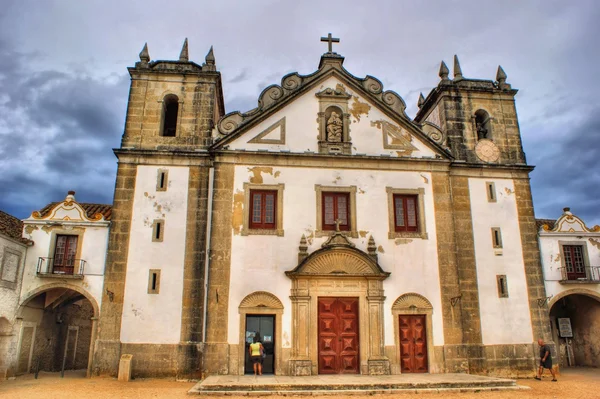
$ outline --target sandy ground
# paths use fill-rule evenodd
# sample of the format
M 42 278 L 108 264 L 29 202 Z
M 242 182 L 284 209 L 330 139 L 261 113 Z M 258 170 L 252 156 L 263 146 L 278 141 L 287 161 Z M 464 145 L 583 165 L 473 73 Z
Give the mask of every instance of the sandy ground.
M 200 396 L 187 395 L 187 391 L 193 386 L 194 382 L 180 382 L 162 379 L 148 379 L 136 380 L 129 383 L 121 383 L 112 378 L 100 377 L 89 379 L 85 378 L 82 373 L 74 372 L 68 372 L 62 380 L 58 373 L 41 373 L 37 380 L 31 375 L 23 376 L 13 380 L 0 382 L 0 399 L 44 399 L 65 398 L 69 399 L 106 398 L 192 398 Z M 531 379 L 527 380 L 518 380 L 518 384 L 529 386 L 532 390 L 522 391 L 498 392 L 426 394 L 357 395 L 349 396 L 353 399 L 370 398 L 382 398 L 380 399 L 418 397 L 445 398 L 500 399 L 514 398 L 523 399 L 600 399 L 600 369 L 584 368 L 566 370 L 559 377 L 559 383 L 550 382 L 550 378 L 544 378 L 542 382 Z M 344 397 L 345 396 L 322 396 L 328 399 Z M 237 397 L 228 396 L 222 398 L 233 399 Z M 268 398 L 277 399 L 277 395 Z

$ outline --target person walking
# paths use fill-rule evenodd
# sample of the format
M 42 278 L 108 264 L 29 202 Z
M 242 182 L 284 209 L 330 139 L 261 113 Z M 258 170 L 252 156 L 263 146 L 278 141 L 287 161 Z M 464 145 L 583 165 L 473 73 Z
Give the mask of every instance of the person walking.
M 254 375 L 262 375 L 262 355 L 264 351 L 263 345 L 258 340 L 256 336 L 253 339 L 253 343 L 249 347 L 249 352 L 251 360 L 253 364 Z
M 552 359 L 551 354 L 550 347 L 544 343 L 543 339 L 538 339 L 538 344 L 540 348 L 540 363 L 537 375 L 535 378 L 537 380 L 541 380 L 542 373 L 544 368 L 549 369 L 553 377 L 552 381 L 557 383 L 555 372 L 552 367 Z

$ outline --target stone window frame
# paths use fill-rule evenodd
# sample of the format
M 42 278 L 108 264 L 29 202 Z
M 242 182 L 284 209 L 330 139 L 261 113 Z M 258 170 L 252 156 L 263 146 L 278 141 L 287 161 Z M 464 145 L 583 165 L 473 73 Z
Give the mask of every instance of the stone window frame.
M 353 238 L 358 238 L 357 219 L 357 213 L 356 200 L 357 186 L 354 185 L 350 186 L 327 186 L 315 184 L 316 200 L 316 222 L 315 237 L 320 237 L 329 236 L 335 233 L 335 230 L 323 230 L 323 209 L 322 198 L 324 192 L 344 193 L 348 193 L 349 197 L 350 229 L 349 231 L 344 231 L 344 234 L 348 234 Z
M 497 197 L 495 185 L 495 182 L 492 182 L 489 181 L 485 182 L 487 197 L 488 202 L 494 203 L 497 202 Z
M 569 241 L 559 240 L 558 243 L 559 246 L 561 267 L 565 268 L 567 267 L 565 261 L 564 251 L 563 246 L 579 246 L 583 247 L 582 252 L 583 254 L 584 266 L 586 274 L 586 277 L 589 277 L 588 270 L 590 268 L 590 264 L 588 250 L 586 241 Z
M 160 285 L 161 269 L 149 269 L 148 284 L 147 294 L 159 294 L 160 290 Z M 156 278 L 153 282 L 153 276 L 156 276 Z
M 156 191 L 167 191 L 168 185 L 168 174 L 169 170 L 164 168 L 159 168 L 157 171 L 157 178 Z M 162 182 L 162 187 L 161 185 Z
M 501 228 L 499 227 L 492 227 L 491 229 L 492 241 L 492 245 L 494 249 L 503 249 L 503 244 Z
M 165 137 L 169 138 L 178 137 L 181 131 L 180 124 L 181 126 L 182 113 L 184 101 L 179 95 L 170 91 L 166 91 L 168 92 L 163 93 L 161 97 L 157 102 L 159 103 L 160 111 L 160 119 L 158 127 L 158 137 Z M 177 119 L 174 136 L 164 136 L 163 133 L 165 117 L 165 98 L 170 96 L 174 96 L 177 98 L 178 106 L 177 115 Z
M 155 219 L 154 221 L 153 219 L 152 230 L 152 242 L 163 242 L 165 233 L 165 220 L 163 219 Z M 157 235 L 157 231 L 159 224 L 160 226 L 160 230 Z
M 428 239 L 428 234 L 426 230 L 426 221 L 424 201 L 425 192 L 424 188 L 411 189 L 401 188 L 386 187 L 388 207 L 388 225 L 389 229 L 388 234 L 388 239 L 405 238 L 415 238 Z M 414 232 L 409 232 L 395 231 L 395 210 L 393 198 L 395 194 L 402 195 L 417 195 L 418 217 L 418 231 Z
M 283 183 L 275 184 L 261 184 L 245 182 L 243 186 L 244 188 L 244 196 L 243 219 L 242 229 L 240 233 L 242 236 L 255 235 L 273 235 L 281 237 L 284 237 L 283 218 L 283 197 L 285 186 Z M 276 228 L 272 229 L 256 229 L 250 227 L 250 220 L 251 198 L 250 191 L 252 190 L 269 191 L 277 191 L 276 212 Z
M 23 253 L 13 248 L 8 247 L 4 247 L 2 259 L 2 263 L 0 265 L 0 287 L 9 288 L 7 289 L 15 290 L 17 287 L 22 268 L 21 266 L 23 259 Z M 8 258 L 7 254 L 11 254 L 17 256 L 18 261 L 14 280 L 7 280 L 2 278 Z
M 57 237 L 60 235 L 73 235 L 78 236 L 77 247 L 76 254 L 74 259 L 82 260 L 82 251 L 85 228 L 78 227 L 80 228 L 60 228 L 52 230 L 49 248 L 48 258 L 53 259 L 55 254 L 56 245 Z M 74 274 L 77 269 L 77 265 L 74 265 Z M 48 272 L 52 272 L 50 269 Z
M 498 295 L 499 298 L 507 298 L 509 297 L 507 281 L 507 276 L 505 275 L 497 275 L 496 277 L 497 281 L 497 285 Z

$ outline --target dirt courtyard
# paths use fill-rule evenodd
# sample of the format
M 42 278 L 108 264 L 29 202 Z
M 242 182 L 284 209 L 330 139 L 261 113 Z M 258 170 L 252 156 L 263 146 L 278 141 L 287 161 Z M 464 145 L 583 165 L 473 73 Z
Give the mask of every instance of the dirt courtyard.
M 101 377 L 89 379 L 79 372 L 67 372 L 63 380 L 58 373 L 41 373 L 37 380 L 31 375 L 23 376 L 13 380 L 0 382 L 0 399 L 38 399 L 71 398 L 75 399 L 98 398 L 194 398 L 186 393 L 196 383 L 161 379 L 140 379 L 127 383 L 120 383 L 115 378 Z M 560 376 L 558 383 L 551 382 L 548 374 L 541 382 L 532 379 L 524 380 L 518 380 L 518 384 L 528 386 L 533 389 L 525 391 L 429 394 L 417 395 L 435 398 L 497 399 L 517 398 L 522 399 L 600 399 L 600 369 L 589 368 L 565 369 Z M 372 398 L 402 398 L 415 397 L 414 393 L 406 394 L 374 395 L 352 395 L 351 399 Z M 320 397 L 329 399 L 344 397 L 344 395 Z M 235 399 L 234 395 L 223 398 Z M 277 395 L 269 398 L 278 399 Z

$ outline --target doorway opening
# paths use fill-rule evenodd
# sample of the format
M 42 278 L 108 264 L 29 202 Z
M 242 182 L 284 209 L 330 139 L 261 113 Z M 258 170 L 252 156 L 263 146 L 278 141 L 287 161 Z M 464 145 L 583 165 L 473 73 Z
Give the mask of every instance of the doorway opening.
M 257 342 L 261 342 L 264 348 L 265 355 L 262 360 L 262 370 L 263 374 L 274 374 L 275 367 L 275 315 L 246 315 L 245 340 L 244 374 L 253 374 L 253 367 L 249 352 L 250 345 L 256 337 Z
M 358 318 L 358 297 L 318 297 L 318 366 L 319 374 L 359 374 L 359 341 Z
M 399 327 L 400 357 L 401 373 L 428 373 L 426 318 L 426 315 L 399 315 Z

